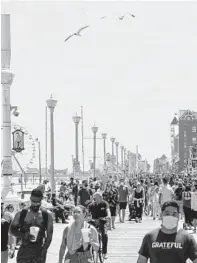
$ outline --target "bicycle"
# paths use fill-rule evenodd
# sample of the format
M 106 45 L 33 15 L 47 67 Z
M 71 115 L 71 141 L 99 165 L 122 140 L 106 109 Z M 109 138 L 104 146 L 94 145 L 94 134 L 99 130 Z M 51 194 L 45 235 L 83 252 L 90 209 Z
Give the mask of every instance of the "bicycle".
M 100 263 L 104 263 L 104 259 L 105 260 L 102 247 L 103 247 L 102 240 L 102 233 L 100 229 L 100 224 L 101 222 L 105 224 L 107 221 L 107 219 L 105 218 L 102 218 L 98 219 L 93 219 L 87 222 L 91 225 L 95 227 L 98 233 L 99 244 L 99 248 L 98 252 L 93 251 L 93 250 L 92 248 L 92 252 L 94 263 L 98 263 L 98 258 L 100 262 Z

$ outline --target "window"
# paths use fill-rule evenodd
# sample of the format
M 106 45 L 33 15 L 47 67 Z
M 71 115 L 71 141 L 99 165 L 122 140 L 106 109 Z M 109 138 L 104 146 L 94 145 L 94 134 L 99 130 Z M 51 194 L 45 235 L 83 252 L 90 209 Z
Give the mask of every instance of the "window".
M 195 144 L 197 143 L 197 138 L 193 137 L 195 138 L 192 138 L 192 143 Z
M 192 132 L 196 132 L 196 126 L 193 126 L 192 128 Z
M 184 132 L 184 137 L 188 136 L 187 135 L 187 132 L 185 130 Z
M 187 143 L 185 141 L 184 143 L 184 148 L 188 147 L 187 146 Z
M 187 159 L 187 152 L 184 152 L 184 158 Z
M 191 120 L 191 117 L 189 116 L 187 116 L 187 120 Z

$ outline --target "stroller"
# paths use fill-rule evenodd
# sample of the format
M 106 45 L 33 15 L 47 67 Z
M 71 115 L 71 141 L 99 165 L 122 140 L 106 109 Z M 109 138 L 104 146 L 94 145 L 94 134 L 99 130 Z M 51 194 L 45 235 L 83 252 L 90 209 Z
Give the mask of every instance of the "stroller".
M 134 203 L 130 204 L 129 205 L 129 221 L 135 220 L 136 218 L 136 212 L 135 208 Z

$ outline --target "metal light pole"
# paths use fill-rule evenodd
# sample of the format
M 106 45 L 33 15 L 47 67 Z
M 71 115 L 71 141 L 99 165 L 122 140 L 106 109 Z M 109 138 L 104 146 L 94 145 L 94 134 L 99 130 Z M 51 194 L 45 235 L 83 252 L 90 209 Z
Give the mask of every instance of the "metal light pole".
M 48 125 L 47 110 L 47 105 L 45 108 L 45 175 L 47 179 L 48 176 Z
M 38 146 L 39 160 L 39 181 L 40 185 L 42 181 L 42 177 L 41 162 L 41 155 L 40 142 L 37 137 L 36 140 L 38 142 Z
M 57 103 L 57 100 L 54 100 L 51 94 L 50 100 L 49 98 L 46 102 L 48 107 L 50 111 L 50 131 L 51 135 L 50 133 L 51 149 L 51 185 L 52 193 L 56 192 L 55 191 L 55 187 L 54 172 L 54 128 L 53 115 L 55 107 Z
M 107 133 L 102 133 L 103 143 L 104 157 L 104 167 L 106 167 L 106 143 Z
M 121 169 L 123 169 L 123 165 L 124 161 L 123 160 L 123 156 L 124 146 L 119 147 L 121 148 Z
M 110 139 L 112 143 L 112 172 L 114 169 L 114 148 L 115 138 L 113 137 L 111 138 Z
M 116 164 L 118 168 L 119 162 L 118 158 L 119 160 L 118 155 L 118 150 L 119 142 L 117 142 L 115 143 L 116 147 Z
M 139 159 L 138 154 L 138 144 L 136 147 L 136 174 L 138 178 L 139 163 L 139 161 L 138 157 Z
M 96 173 L 96 134 L 98 130 L 98 126 L 97 128 L 95 125 L 92 127 L 93 135 L 94 144 L 93 149 L 93 176 L 95 179 Z
M 126 154 L 127 150 L 128 149 L 124 148 L 124 169 L 126 166 Z
M 76 160 L 75 158 L 76 161 L 75 172 L 79 172 L 79 164 L 80 166 L 79 161 L 78 154 L 79 156 L 78 143 L 78 127 L 81 117 L 76 114 L 77 115 L 73 117 L 73 120 L 75 124 L 75 156 Z
M 131 158 L 130 160 L 131 152 L 129 151 L 127 152 L 128 166 L 128 174 L 130 178 L 131 170 Z
M 2 172 L 4 180 L 3 187 L 1 194 L 3 200 L 11 189 L 11 177 L 13 172 L 12 167 L 12 160 L 11 137 L 11 112 L 14 108 L 16 112 L 17 107 L 12 107 L 10 103 L 10 88 L 12 84 L 14 76 L 10 71 L 11 52 L 10 33 L 10 14 L 2 14 L 1 17 L 1 73 L 2 95 L 2 132 L 3 138 L 2 143 L 3 147 L 3 153 Z M 18 116 L 16 113 L 14 116 Z

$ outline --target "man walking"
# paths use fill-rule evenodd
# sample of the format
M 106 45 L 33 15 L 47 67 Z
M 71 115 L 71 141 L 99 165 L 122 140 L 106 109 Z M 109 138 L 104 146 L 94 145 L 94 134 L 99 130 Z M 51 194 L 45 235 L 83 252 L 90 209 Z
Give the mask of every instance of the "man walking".
M 38 189 L 32 190 L 30 199 L 31 201 L 31 206 L 28 208 L 21 211 L 16 214 L 14 219 L 10 227 L 10 233 L 16 237 L 22 238 L 22 244 L 19 249 L 17 256 L 17 263 L 45 263 L 47 251 L 50 245 L 52 240 L 53 230 L 53 220 L 52 215 L 45 210 L 41 210 L 41 202 L 43 198 L 42 192 Z M 37 231 L 37 237 L 30 232 L 33 226 Z
M 124 223 L 125 217 L 125 212 L 127 205 L 129 197 L 129 193 L 128 188 L 125 184 L 125 182 L 123 178 L 120 182 L 120 185 L 118 189 L 119 203 L 119 219 L 121 223 Z

